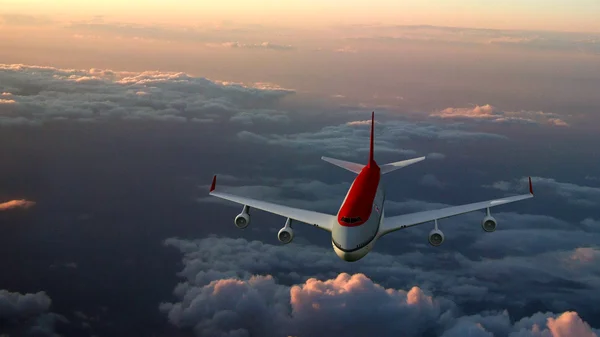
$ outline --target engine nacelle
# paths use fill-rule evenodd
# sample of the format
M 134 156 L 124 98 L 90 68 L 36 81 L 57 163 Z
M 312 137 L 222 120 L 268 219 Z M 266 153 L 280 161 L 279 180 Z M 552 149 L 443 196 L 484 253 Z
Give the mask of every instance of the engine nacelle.
M 278 233 L 278 240 L 283 243 L 287 244 L 293 241 L 294 235 L 293 229 L 290 227 L 286 226 L 282 228 L 281 228 L 279 232 Z
M 242 214 L 237 215 L 234 221 L 236 227 L 240 229 L 244 229 L 245 228 L 249 225 L 250 221 L 250 216 L 248 213 L 244 212 L 240 213 Z
M 436 247 L 441 245 L 444 241 L 444 235 L 442 231 L 438 229 L 433 229 L 429 234 L 428 240 L 431 245 Z
M 495 231 L 497 226 L 497 222 L 495 218 L 490 215 L 487 215 L 482 221 L 482 227 L 485 232 L 493 232 Z

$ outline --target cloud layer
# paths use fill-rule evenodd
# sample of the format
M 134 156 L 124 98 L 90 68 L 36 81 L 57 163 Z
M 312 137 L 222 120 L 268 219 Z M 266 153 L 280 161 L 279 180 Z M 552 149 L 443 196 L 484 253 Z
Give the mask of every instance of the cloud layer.
M 268 85 L 246 86 L 242 84 L 212 81 L 205 78 L 195 77 L 182 73 L 172 73 L 155 71 L 137 72 L 120 72 L 96 69 L 81 70 L 19 65 L 0 64 L 0 90 L 3 94 L 0 106 L 0 125 L 38 125 L 55 121 L 70 120 L 89 122 L 108 120 L 153 120 L 157 121 L 209 123 L 223 117 L 229 118 L 239 115 L 239 119 L 245 121 L 257 118 L 268 119 L 269 109 L 281 99 L 295 91 Z M 278 112 L 276 118 L 282 118 L 282 113 Z
M 461 306 L 472 298 L 479 301 L 484 299 L 501 301 L 503 297 L 489 286 L 502 283 L 501 278 L 493 278 L 491 272 L 508 272 L 509 266 L 498 260 L 492 264 L 468 260 L 458 255 L 444 258 L 436 263 L 435 270 L 425 271 L 429 257 L 420 253 L 391 256 L 376 253 L 359 266 L 342 266 L 331 251 L 316 247 L 296 245 L 274 246 L 254 241 L 213 237 L 194 241 L 168 239 L 165 244 L 178 248 L 183 254 L 184 269 L 180 274 L 185 280 L 173 291 L 179 300 L 173 303 L 162 303 L 160 308 L 176 326 L 192 328 L 198 336 L 254 336 L 327 336 L 335 333 L 358 337 L 376 329 L 379 336 L 430 336 L 479 336 L 509 336 L 513 337 L 542 336 L 563 337 L 594 336 L 600 331 L 591 329 L 573 310 L 561 314 L 539 313 L 524 317 L 514 317 L 502 309 L 467 314 Z M 445 267 L 451 259 L 463 266 L 471 264 L 474 274 L 454 275 Z M 432 290 L 431 282 L 439 282 L 435 296 L 416 282 Z M 486 280 L 487 286 L 479 285 L 478 281 Z M 376 277 L 389 286 L 373 281 Z M 372 276 L 367 278 L 359 269 Z M 532 294 L 520 301 L 536 296 Z M 341 267 L 349 272 L 340 272 Z
M 341 157 L 352 157 L 369 153 L 370 120 L 357 120 L 337 125 L 324 127 L 318 131 L 289 134 L 272 134 L 268 135 L 258 134 L 248 131 L 242 131 L 237 134 L 238 138 L 244 141 L 287 147 L 307 151 L 318 151 Z M 507 138 L 499 134 L 471 131 L 460 125 L 442 125 L 425 122 L 415 122 L 399 120 L 377 122 L 376 127 L 375 144 L 378 153 L 384 153 L 408 156 L 418 155 L 414 150 L 403 148 L 401 142 L 411 140 L 452 140 L 456 141 L 478 139 L 502 140 Z M 440 154 L 434 154 L 433 157 L 441 158 Z
M 531 177 L 532 181 L 535 185 L 536 190 L 541 189 L 544 191 L 551 191 L 555 195 L 561 198 L 569 204 L 585 207 L 596 207 L 600 206 L 600 188 L 580 185 L 564 182 L 560 182 L 552 178 L 538 177 Z M 528 181 L 528 177 L 523 177 L 515 181 L 500 181 L 496 182 L 489 187 L 504 191 L 515 191 L 521 189 L 524 184 Z
M 338 27 L 347 35 L 347 41 L 374 42 L 385 44 L 415 43 L 432 44 L 450 44 L 468 46 L 484 46 L 508 49 L 534 50 L 547 52 L 552 51 L 572 52 L 593 55 L 600 55 L 600 34 L 588 33 L 577 33 L 545 31 L 508 30 L 492 29 L 484 29 L 460 27 L 451 27 L 424 25 L 405 26 L 401 25 L 355 25 Z

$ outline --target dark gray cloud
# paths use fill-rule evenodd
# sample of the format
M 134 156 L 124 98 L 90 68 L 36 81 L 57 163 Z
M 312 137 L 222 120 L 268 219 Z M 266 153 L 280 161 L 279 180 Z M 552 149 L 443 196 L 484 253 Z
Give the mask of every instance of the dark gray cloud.
M 430 153 L 427 155 L 427 159 L 441 160 L 445 158 L 446 156 L 444 154 L 440 153 L 432 152 L 434 153 Z
M 55 333 L 56 323 L 70 323 L 64 316 L 49 311 L 52 301 L 48 295 L 43 291 L 23 294 L 6 290 L 0 290 L 0 333 L 8 333 L 9 335 L 24 336 L 55 337 L 60 335 Z
M 289 116 L 285 113 L 280 111 L 274 110 L 264 110 L 254 109 L 256 110 L 244 111 L 238 113 L 230 118 L 230 121 L 237 122 L 250 125 L 255 123 L 253 121 L 264 121 L 280 123 L 288 123 L 290 120 Z
M 41 315 L 36 318 L 33 324 L 28 331 L 28 335 L 38 337 L 61 337 L 61 334 L 56 333 L 55 331 L 57 323 L 63 323 L 67 324 L 71 322 L 65 317 L 61 315 L 54 313 L 46 313 Z
M 87 122 L 116 119 L 137 120 L 150 120 L 170 122 L 191 122 L 210 123 L 219 119 L 226 120 L 230 118 L 237 121 L 262 120 L 287 121 L 286 114 L 271 109 L 280 99 L 295 92 L 287 89 L 277 88 L 272 85 L 261 83 L 251 86 L 226 82 L 218 82 L 181 73 L 170 73 L 154 71 L 136 73 L 94 69 L 86 70 L 62 69 L 32 66 L 0 64 L 0 90 L 3 94 L 0 104 L 0 124 L 5 126 L 16 125 L 39 125 L 44 123 L 68 120 Z
M 421 179 L 421 184 L 428 186 L 442 188 L 446 185 L 438 179 L 435 175 L 431 174 L 425 174 Z
M 31 293 L 23 294 L 10 292 L 6 290 L 0 290 L 0 319 L 17 319 L 26 318 L 39 315 L 47 311 L 51 304 L 51 300 L 45 292 Z
M 244 336 L 255 335 L 326 336 L 340 332 L 350 336 L 359 336 L 376 329 L 379 336 L 396 336 L 399 332 L 406 336 L 465 336 L 469 330 L 477 336 L 539 336 L 539 329 L 544 336 L 586 336 L 577 333 L 599 333 L 584 323 L 574 311 L 561 314 L 539 313 L 532 316 L 509 318 L 509 312 L 500 310 L 483 312 L 478 314 L 464 314 L 461 309 L 461 302 L 473 297 L 478 300 L 505 301 L 496 288 L 502 286 L 504 280 L 493 276 L 499 273 L 524 270 L 524 264 L 532 268 L 537 261 L 524 259 L 514 266 L 510 263 L 490 265 L 485 261 L 472 261 L 455 252 L 432 265 L 439 257 L 421 253 L 410 253 L 396 256 L 373 253 L 370 259 L 349 266 L 340 261 L 331 251 L 319 247 L 298 245 L 274 246 L 255 241 L 214 237 L 200 240 L 167 239 L 166 244 L 180 250 L 183 254 L 184 269 L 179 275 L 185 279 L 173 292 L 179 300 L 173 303 L 162 303 L 160 307 L 172 323 L 180 327 L 190 327 L 200 336 Z M 443 266 L 452 260 L 463 267 L 473 267 L 473 272 L 466 275 Z M 585 261 L 574 259 L 585 265 L 570 264 L 583 270 L 596 263 L 597 255 Z M 562 259 L 571 259 L 582 254 L 576 252 L 555 255 L 563 266 Z M 529 274 L 520 275 L 524 282 L 532 281 Z M 562 293 L 557 301 L 574 295 Z M 551 283 L 555 278 L 539 274 Z M 512 300 L 523 300 L 524 292 Z M 539 272 L 550 266 L 534 267 Z

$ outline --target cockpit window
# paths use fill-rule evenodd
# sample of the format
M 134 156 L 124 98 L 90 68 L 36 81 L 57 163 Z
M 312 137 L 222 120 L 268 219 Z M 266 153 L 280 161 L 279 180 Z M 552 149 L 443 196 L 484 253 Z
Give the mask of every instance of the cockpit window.
M 341 220 L 343 222 L 351 224 L 356 223 L 361 221 L 361 218 L 359 217 L 342 217 Z

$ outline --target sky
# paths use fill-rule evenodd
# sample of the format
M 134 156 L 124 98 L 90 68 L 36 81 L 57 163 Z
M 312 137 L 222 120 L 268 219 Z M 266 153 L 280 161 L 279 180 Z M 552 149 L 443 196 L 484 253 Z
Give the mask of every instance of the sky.
M 341 22 L 352 24 L 380 22 L 390 24 L 420 24 L 477 27 L 482 28 L 587 31 L 600 32 L 600 26 L 595 15 L 600 8 L 600 4 L 593 0 L 583 0 L 575 2 L 564 0 L 541 1 L 535 0 L 518 1 L 511 0 L 496 4 L 472 0 L 445 1 L 441 0 L 409 0 L 405 1 L 379 0 L 368 1 L 362 0 L 339 1 L 295 0 L 282 2 L 269 0 L 248 1 L 244 0 L 227 0 L 215 2 L 180 0 L 169 1 L 157 0 L 148 1 L 134 0 L 125 2 L 113 0 L 98 2 L 83 2 L 71 0 L 63 0 L 51 3 L 38 0 L 3 0 L 4 11 L 33 15 L 61 16 L 61 19 L 85 18 L 91 15 L 99 15 L 148 23 L 153 22 L 188 23 L 226 20 L 241 23 L 281 24 L 304 27 L 314 25 L 321 26 Z
M 328 336 L 342 333 L 349 336 L 599 337 L 600 297 L 600 155 L 598 151 L 600 116 L 600 27 L 594 18 L 600 7 L 596 1 L 512 1 L 486 5 L 473 1 L 390 1 L 272 2 L 221 1 L 210 5 L 181 0 L 169 2 L 83 2 L 0 1 L 0 331 L 1 336 Z M 367 161 L 370 111 L 375 111 L 375 160 L 380 164 L 427 155 L 426 160 L 382 177 L 386 192 L 385 214 L 390 216 L 525 193 L 531 175 L 536 198 L 491 210 L 499 227 L 491 234 L 481 230 L 482 211 L 439 221 L 446 240 L 440 248 L 428 245 L 427 236 L 434 224 L 424 224 L 383 236 L 367 256 L 354 264 L 342 261 L 333 252 L 329 236 L 312 226 L 294 225 L 294 243 L 281 245 L 276 235 L 286 219 L 263 212 L 253 212 L 250 227 L 239 231 L 232 222 L 242 207 L 207 196 L 213 174 L 219 174 L 219 187 L 232 193 L 335 215 L 355 175 L 319 159 L 326 156 L 357 162 Z

